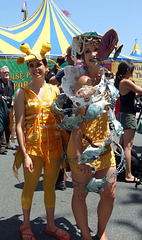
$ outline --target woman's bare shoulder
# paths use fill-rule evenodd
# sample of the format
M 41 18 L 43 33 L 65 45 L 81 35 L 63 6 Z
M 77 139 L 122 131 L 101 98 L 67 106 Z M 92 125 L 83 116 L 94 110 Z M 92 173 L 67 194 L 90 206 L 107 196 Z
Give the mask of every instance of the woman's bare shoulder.
M 78 80 L 78 81 L 82 81 L 87 82 L 89 80 L 91 80 L 90 77 L 86 76 L 88 75 L 85 75 L 81 76 Z
M 135 82 L 130 79 L 125 78 L 123 79 L 122 79 L 120 83 L 125 84 L 129 84 L 127 85 L 131 84 L 135 84 L 133 83 Z
M 76 91 L 82 87 L 84 85 L 91 85 L 91 80 L 88 76 L 84 75 L 82 76 L 78 79 L 76 87 Z
M 15 100 L 19 99 L 18 100 L 26 99 L 25 98 L 24 90 L 21 88 L 20 88 L 16 91 Z
M 135 84 L 129 79 L 127 79 L 123 78 L 125 79 L 121 80 L 120 84 L 120 88 L 127 88 L 128 89 L 132 87 L 129 87 Z

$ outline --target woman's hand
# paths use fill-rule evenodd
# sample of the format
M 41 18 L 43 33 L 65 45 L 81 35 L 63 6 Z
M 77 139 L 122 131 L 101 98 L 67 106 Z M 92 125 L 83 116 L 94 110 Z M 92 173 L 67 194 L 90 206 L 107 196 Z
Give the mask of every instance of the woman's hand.
M 79 168 L 81 172 L 88 174 L 90 174 L 92 171 L 92 165 L 88 163 L 82 164 L 80 161 L 80 157 L 77 157 L 77 161 L 78 167 Z
M 31 158 L 30 158 L 28 154 L 27 153 L 23 160 L 23 166 L 25 170 L 31 173 L 35 172 L 34 171 L 33 163 Z

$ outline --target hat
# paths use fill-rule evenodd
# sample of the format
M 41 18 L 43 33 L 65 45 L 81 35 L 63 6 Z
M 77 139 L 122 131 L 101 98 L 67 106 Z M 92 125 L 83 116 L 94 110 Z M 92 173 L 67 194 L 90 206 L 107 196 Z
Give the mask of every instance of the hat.
M 87 38 L 91 37 L 89 38 L 93 37 L 91 38 L 97 38 L 101 39 L 102 37 L 103 36 L 99 34 L 99 33 L 91 31 L 92 32 L 86 32 L 78 36 L 86 36 Z
M 45 59 L 47 60 L 45 54 L 51 50 L 51 45 L 48 43 L 43 43 L 41 48 L 40 52 L 34 52 L 32 51 L 27 43 L 22 43 L 20 46 L 20 50 L 24 53 L 25 53 L 27 54 L 23 57 L 21 56 L 17 58 L 17 62 L 19 66 L 20 65 L 24 64 L 24 62 L 26 62 L 30 61 L 34 59 L 40 60 Z
M 97 60 L 104 61 L 110 54 L 113 50 L 117 44 L 118 40 L 118 36 L 115 30 L 114 29 L 110 29 L 103 36 L 96 32 L 87 32 L 77 36 L 73 37 L 72 44 L 72 57 L 76 63 L 76 54 L 82 55 L 82 54 L 84 51 L 84 46 L 93 40 L 95 40 L 97 44 L 98 42 L 99 44 L 97 58 Z

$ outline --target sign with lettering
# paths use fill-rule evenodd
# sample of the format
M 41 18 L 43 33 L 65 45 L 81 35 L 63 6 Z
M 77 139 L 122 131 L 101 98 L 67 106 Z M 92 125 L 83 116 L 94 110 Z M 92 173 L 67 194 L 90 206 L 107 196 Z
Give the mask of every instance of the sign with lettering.
M 133 62 L 134 67 L 133 76 L 129 78 L 132 80 L 139 86 L 142 86 L 142 63 L 139 63 Z M 113 62 L 111 66 L 111 70 L 115 75 L 118 69 L 118 66 L 120 62 Z
M 27 65 L 26 61 L 23 65 L 18 65 L 16 59 L 0 59 L 0 69 L 3 66 L 7 65 L 10 71 L 10 80 L 12 80 L 14 84 L 14 97 L 15 95 L 15 94 L 18 88 L 23 87 L 28 83 L 30 83 L 31 79 L 33 78 L 31 78 Z M 52 69 L 53 65 L 51 62 L 50 62 L 48 62 L 50 68 L 51 67 Z
M 14 96 L 18 88 L 23 87 L 28 83 L 31 81 L 31 77 L 29 72 L 28 70 L 27 63 L 25 63 L 22 65 L 18 65 L 16 61 L 16 59 L 0 59 L 0 68 L 5 65 L 8 66 L 10 73 L 10 80 L 12 80 L 14 84 L 14 93 L 15 91 Z
M 133 79 L 137 85 L 142 86 L 142 63 L 134 63 L 134 68 L 135 66 L 133 74 Z

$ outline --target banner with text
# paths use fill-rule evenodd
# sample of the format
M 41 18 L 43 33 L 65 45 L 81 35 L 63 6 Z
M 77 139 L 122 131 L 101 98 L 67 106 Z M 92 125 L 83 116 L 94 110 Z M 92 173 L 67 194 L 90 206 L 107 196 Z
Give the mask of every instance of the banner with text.
M 22 65 L 18 65 L 16 61 L 16 59 L 0 59 L 0 68 L 5 65 L 8 66 L 10 73 L 10 80 L 12 80 L 14 84 L 14 90 L 16 94 L 17 89 L 21 87 L 23 87 L 28 83 L 31 81 L 31 77 L 29 72 L 28 69 L 27 64 L 25 63 Z

